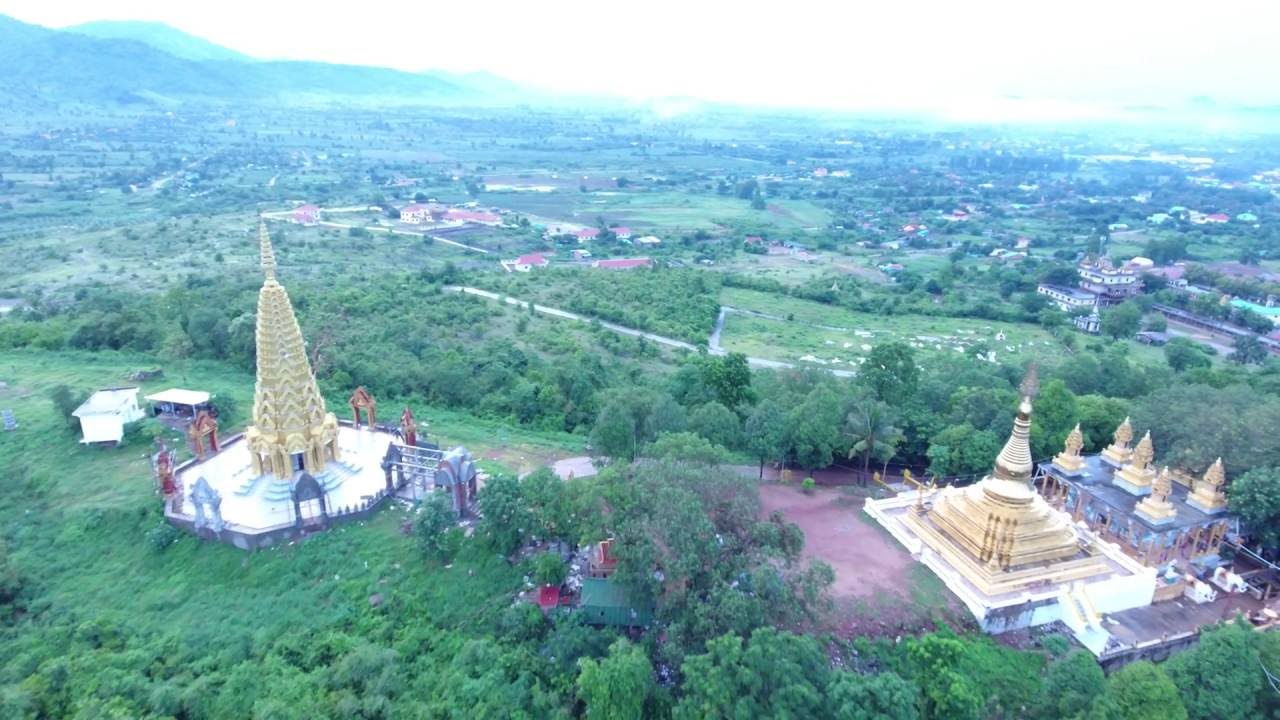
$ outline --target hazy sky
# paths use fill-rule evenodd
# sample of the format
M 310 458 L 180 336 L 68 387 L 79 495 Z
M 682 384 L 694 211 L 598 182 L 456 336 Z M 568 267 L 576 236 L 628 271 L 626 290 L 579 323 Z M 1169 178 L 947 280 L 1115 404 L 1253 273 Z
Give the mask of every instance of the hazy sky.
M 758 104 L 840 108 L 946 109 L 958 115 L 988 107 L 998 98 L 1011 95 L 1047 100 L 1048 113 L 1087 115 L 1103 105 L 1176 101 L 1203 94 L 1219 101 L 1280 104 L 1280 0 L 1058 0 L 921 2 L 917 0 L 734 2 L 695 0 L 541 0 L 414 2 L 285 3 L 268 0 L 0 0 L 0 12 L 53 28 L 96 19 L 156 20 L 254 56 L 382 65 L 405 69 L 486 70 L 521 82 L 558 90 L 608 92 L 639 98 L 681 96 Z

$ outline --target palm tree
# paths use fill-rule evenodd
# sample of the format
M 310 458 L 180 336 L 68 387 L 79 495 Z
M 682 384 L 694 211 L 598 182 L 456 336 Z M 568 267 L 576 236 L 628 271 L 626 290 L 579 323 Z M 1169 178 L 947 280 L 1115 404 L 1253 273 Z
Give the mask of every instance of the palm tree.
M 896 447 L 904 438 L 900 429 L 893 425 L 894 419 L 892 409 L 885 403 L 869 399 L 865 399 L 855 406 L 846 419 L 846 433 L 853 438 L 854 442 L 850 449 L 848 457 L 853 458 L 856 454 L 862 457 L 862 474 L 860 481 L 862 485 L 866 485 L 870 460 L 873 456 L 886 462 L 896 453 Z

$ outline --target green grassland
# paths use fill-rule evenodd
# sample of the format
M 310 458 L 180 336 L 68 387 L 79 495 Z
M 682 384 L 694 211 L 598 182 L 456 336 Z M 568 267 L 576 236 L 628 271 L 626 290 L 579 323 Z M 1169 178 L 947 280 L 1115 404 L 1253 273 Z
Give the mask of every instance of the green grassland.
M 265 654 L 284 654 L 321 642 L 335 657 L 372 642 L 393 645 L 400 654 L 414 658 L 432 647 L 430 662 L 445 663 L 467 639 L 488 637 L 528 570 L 470 546 L 448 567 L 426 562 L 399 528 L 412 514 L 388 507 L 366 522 L 343 526 L 300 542 L 250 554 L 222 544 L 202 542 L 183 534 L 161 550 L 147 539 L 162 523 L 138 445 L 112 450 L 77 449 L 73 436 L 36 403 L 25 403 L 21 415 L 24 427 L 0 440 L 0 458 L 7 470 L 0 480 L 0 513 L 11 560 L 35 599 L 24 616 L 0 636 L 0 684 L 39 694 L 47 677 L 110 677 L 116 680 L 76 693 L 87 706 L 52 711 L 52 716 L 88 713 L 94 697 L 101 703 L 113 696 L 150 692 L 146 678 L 165 678 L 205 697 L 197 701 L 213 717 L 250 717 L 253 702 L 267 694 L 262 687 L 297 681 L 280 675 L 280 665 L 261 661 Z M 238 666 L 243 672 L 227 686 L 201 684 L 204 668 Z M 308 656 L 296 658 L 302 666 L 329 661 Z M 45 461 L 27 464 L 36 447 Z
M 483 193 L 480 203 L 540 217 L 592 225 L 601 217 L 612 223 L 626 224 L 633 229 L 658 234 L 678 234 L 700 230 L 715 230 L 730 224 L 742 222 L 764 223 L 781 231 L 824 226 L 829 220 L 829 213 L 808 201 L 770 200 L 771 209 L 753 210 L 749 202 L 732 196 L 656 190 L 610 190 L 586 192 L 563 189 L 548 193 Z
M 756 356 L 791 361 L 811 355 L 830 362 L 838 359 L 840 364 L 847 365 L 866 355 L 869 346 L 890 341 L 902 341 L 912 344 L 923 352 L 958 352 L 954 349 L 962 342 L 967 344 L 982 343 L 1002 361 L 1021 362 L 1028 358 L 1052 362 L 1065 351 L 1052 335 L 1035 325 L 919 315 L 881 315 L 857 312 L 815 302 L 739 288 L 723 288 L 720 302 L 736 309 L 766 314 L 773 317 L 756 317 L 732 313 L 727 317 L 721 342 L 726 349 Z M 996 332 L 1003 332 L 1006 338 L 1000 342 L 995 339 Z

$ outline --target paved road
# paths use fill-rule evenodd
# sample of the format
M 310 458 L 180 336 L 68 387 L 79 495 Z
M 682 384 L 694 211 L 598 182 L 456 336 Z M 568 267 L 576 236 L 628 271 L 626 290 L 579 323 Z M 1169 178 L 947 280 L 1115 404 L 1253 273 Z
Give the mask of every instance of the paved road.
M 620 334 L 643 338 L 669 347 L 697 352 L 699 347 L 687 342 L 609 322 L 596 320 L 600 326 Z M 458 292 L 501 302 L 526 309 L 531 303 L 497 293 L 468 286 L 445 286 L 445 291 Z M 591 323 L 594 319 L 575 313 L 533 303 L 534 312 L 577 322 Z M 712 335 L 706 348 L 712 355 L 723 355 L 728 353 L 718 343 L 726 312 L 735 310 L 726 306 L 722 308 Z M 797 365 L 776 360 L 747 356 L 749 367 L 771 369 L 794 369 Z M 840 370 L 818 367 L 839 377 L 854 377 L 856 373 L 849 370 Z

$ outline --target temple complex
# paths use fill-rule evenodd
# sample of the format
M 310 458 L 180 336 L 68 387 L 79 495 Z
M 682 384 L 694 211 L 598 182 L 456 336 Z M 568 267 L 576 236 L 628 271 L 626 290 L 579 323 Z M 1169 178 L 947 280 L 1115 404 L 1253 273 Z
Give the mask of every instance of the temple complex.
M 1211 465 L 1200 480 L 1168 467 L 1156 470 L 1153 439 L 1149 431 L 1131 451 L 1125 447 L 1133 433 L 1128 417 L 1115 431 L 1115 441 L 1098 455 L 1081 456 L 1081 468 L 1068 471 L 1058 459 L 1040 465 L 1035 481 L 1046 500 L 1103 538 L 1115 543 L 1130 556 L 1151 567 L 1167 567 L 1170 562 L 1213 561 L 1235 520 L 1226 514 L 1225 476 L 1221 458 Z M 1065 453 L 1069 454 L 1074 443 L 1068 436 Z
M 375 399 L 361 386 L 349 401 L 355 422 L 341 421 L 327 409 L 308 360 L 304 339 L 286 289 L 277 281 L 275 256 L 264 222 L 259 225 L 259 252 L 264 281 L 259 293 L 256 321 L 256 378 L 251 423 L 243 433 L 220 439 L 216 420 L 207 411 L 199 411 L 187 430 L 195 457 L 175 468 L 173 453 L 163 446 L 152 459 L 158 490 L 165 499 L 165 517 L 175 526 L 247 549 L 264 546 L 344 520 L 365 518 L 392 496 L 412 501 L 431 491 L 448 490 L 460 515 L 467 512 L 477 492 L 478 472 L 467 450 L 459 447 L 446 452 L 426 441 L 406 407 L 400 427 L 375 424 Z
M 1010 437 L 995 460 L 992 472 L 973 486 L 941 488 L 926 498 L 927 488 L 904 492 L 885 500 L 868 499 L 864 509 L 927 566 L 963 601 L 986 631 L 995 632 L 1063 621 L 1083 644 L 1099 653 L 1109 638 L 1101 623 L 1101 615 L 1151 604 L 1156 585 L 1156 571 L 1141 564 L 1113 544 L 1075 523 L 1069 514 L 1049 504 L 1032 483 L 1037 470 L 1030 453 L 1031 397 L 1024 393 Z M 1075 465 L 1079 450 L 1072 442 L 1058 460 L 1069 467 Z

